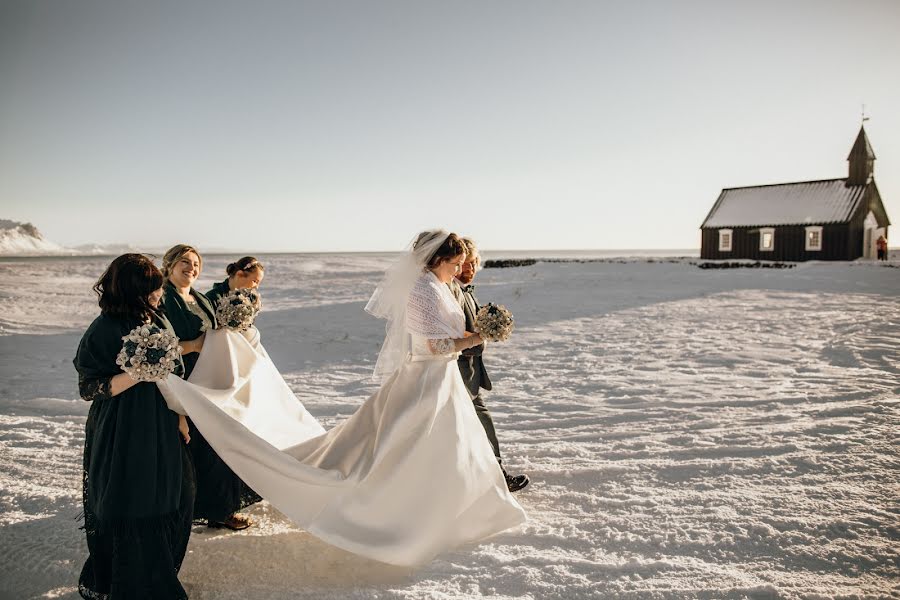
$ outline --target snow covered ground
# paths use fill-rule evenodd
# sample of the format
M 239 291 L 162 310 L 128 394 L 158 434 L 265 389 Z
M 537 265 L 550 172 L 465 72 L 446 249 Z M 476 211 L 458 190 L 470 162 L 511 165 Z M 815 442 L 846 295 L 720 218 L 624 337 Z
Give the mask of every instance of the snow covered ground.
M 297 528 L 264 502 L 249 511 L 261 525 L 236 535 L 196 528 L 181 576 L 193 599 L 268 598 L 900 598 L 900 269 L 874 264 L 804 264 L 792 269 L 702 270 L 685 262 L 635 262 L 561 263 L 482 271 L 476 280 L 479 299 L 507 304 L 517 317 L 517 332 L 508 344 L 491 346 L 485 357 L 496 387 L 488 396 L 509 466 L 532 475 L 532 486 L 518 495 L 530 522 L 478 545 L 443 555 L 424 568 L 413 572 L 372 562 L 328 546 Z M 0 598 L 76 598 L 75 579 L 87 552 L 76 518 L 80 510 L 80 460 L 86 404 L 78 400 L 71 360 L 81 332 L 97 311 L 89 288 L 108 258 L 0 260 L 0 559 Z M 381 255 L 265 256 L 264 310 L 258 322 L 267 349 L 302 402 L 328 427 L 352 412 L 374 388 L 368 376 L 383 333 L 382 325 L 361 309 L 388 257 Z M 209 259 L 200 289 L 218 279 L 226 258 Z

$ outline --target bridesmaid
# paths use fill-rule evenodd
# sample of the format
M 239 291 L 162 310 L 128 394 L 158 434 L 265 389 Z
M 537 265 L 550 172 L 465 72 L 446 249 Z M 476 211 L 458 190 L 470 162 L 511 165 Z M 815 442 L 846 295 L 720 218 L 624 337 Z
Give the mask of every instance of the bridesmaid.
M 219 298 L 236 289 L 247 288 L 258 288 L 263 279 L 265 268 L 255 257 L 246 256 L 228 265 L 226 269 L 228 277 L 223 281 L 213 285 L 212 289 L 205 294 L 215 308 Z
M 167 280 L 164 287 L 162 300 L 165 312 L 184 347 L 185 378 L 189 377 L 198 359 L 205 337 L 205 330 L 216 328 L 215 312 L 208 298 L 193 288 L 202 268 L 202 257 L 194 247 L 180 244 L 168 250 L 163 258 L 163 274 Z M 245 529 L 253 524 L 250 518 L 235 511 L 261 500 L 222 460 L 188 419 L 192 434 L 192 442 L 189 447 L 196 472 L 197 490 L 194 508 L 194 519 L 205 520 L 210 527 L 223 527 L 234 530 Z
M 92 402 L 85 426 L 83 493 L 85 530 L 89 555 L 79 576 L 79 593 L 84 599 L 137 598 L 184 599 L 188 597 L 177 577 L 190 537 L 195 490 L 194 472 L 185 445 L 189 440 L 186 419 L 169 410 L 155 383 L 135 381 L 115 363 L 125 335 L 140 324 L 152 322 L 171 331 L 171 325 L 158 310 L 164 278 L 149 258 L 139 254 L 126 254 L 115 258 L 94 286 L 101 312 L 81 338 L 74 361 L 81 398 Z M 176 373 L 184 371 L 180 360 Z

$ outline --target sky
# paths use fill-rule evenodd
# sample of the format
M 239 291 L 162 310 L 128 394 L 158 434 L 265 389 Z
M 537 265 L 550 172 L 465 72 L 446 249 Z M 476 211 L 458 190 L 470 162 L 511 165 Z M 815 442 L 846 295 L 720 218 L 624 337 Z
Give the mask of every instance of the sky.
M 210 248 L 239 248 L 258 252 L 399 250 L 421 229 L 439 226 L 471 236 L 485 249 L 686 249 L 699 247 L 699 227 L 722 188 L 847 176 L 846 159 L 867 109 L 866 129 L 876 154 L 875 177 L 889 215 L 900 224 L 900 3 L 894 0 L 602 1 L 247 1 L 0 0 L 0 218 L 33 222 L 47 238 L 62 245 L 128 243 L 159 248 L 182 242 Z

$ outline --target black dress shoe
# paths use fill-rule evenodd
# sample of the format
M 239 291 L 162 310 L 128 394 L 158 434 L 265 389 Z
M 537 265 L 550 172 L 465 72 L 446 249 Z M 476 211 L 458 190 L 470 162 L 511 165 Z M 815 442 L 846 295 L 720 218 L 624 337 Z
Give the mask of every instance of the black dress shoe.
M 508 474 L 505 474 L 505 478 L 508 489 L 511 492 L 516 492 L 526 487 L 531 482 L 528 476 L 524 474 L 516 475 L 512 476 Z

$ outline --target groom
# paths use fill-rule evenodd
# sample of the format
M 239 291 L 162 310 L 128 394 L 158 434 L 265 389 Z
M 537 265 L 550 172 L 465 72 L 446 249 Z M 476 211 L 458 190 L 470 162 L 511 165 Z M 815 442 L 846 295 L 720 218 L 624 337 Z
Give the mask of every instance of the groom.
M 463 351 L 457 361 L 464 382 L 472 398 L 476 413 L 484 428 L 498 462 L 501 466 L 509 491 L 513 492 L 523 489 L 531 482 L 526 474 L 510 476 L 503 467 L 498 440 L 492 418 L 480 394 L 480 389 L 491 390 L 492 384 L 485 369 L 482 357 L 484 343 Z M 475 316 L 479 307 L 474 295 L 474 285 L 471 285 L 480 262 L 480 255 L 474 242 L 468 238 L 462 238 L 467 254 L 459 274 L 448 285 L 465 313 L 467 331 L 474 333 Z

